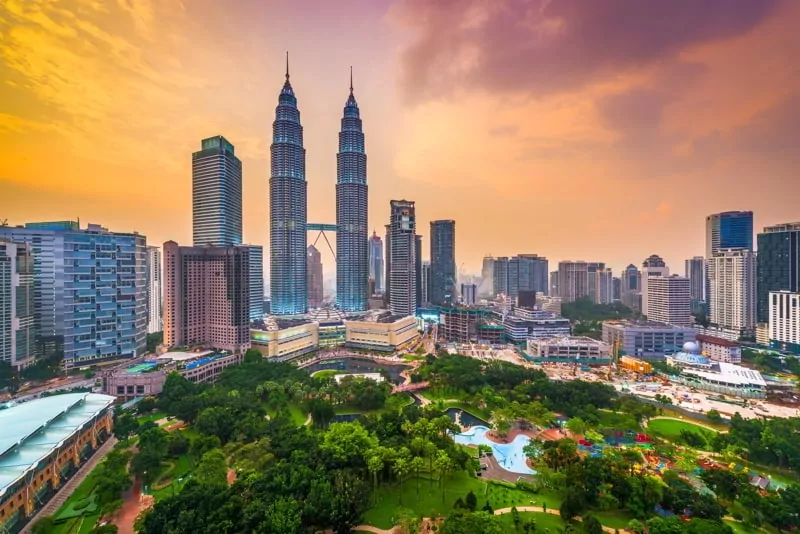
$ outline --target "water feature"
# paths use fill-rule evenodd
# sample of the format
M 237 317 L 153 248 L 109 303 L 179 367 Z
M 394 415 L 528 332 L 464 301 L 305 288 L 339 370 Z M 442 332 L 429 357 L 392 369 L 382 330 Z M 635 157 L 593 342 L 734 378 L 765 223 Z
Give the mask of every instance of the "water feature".
M 464 445 L 487 445 L 492 448 L 494 456 L 500 467 L 510 472 L 519 474 L 530 475 L 536 474 L 536 472 L 527 466 L 526 457 L 523 451 L 524 446 L 528 444 L 530 440 L 527 436 L 521 435 L 516 436 L 512 442 L 503 444 L 496 443 L 487 438 L 486 433 L 490 430 L 485 426 L 473 426 L 464 432 L 453 436 L 456 443 Z
M 331 419 L 331 423 L 353 422 L 365 416 L 360 413 L 350 413 L 348 414 L 342 414 L 334 415 Z
M 399 375 L 403 371 L 412 367 L 411 366 L 399 364 L 393 365 L 380 363 L 367 359 L 352 357 L 344 357 L 340 359 L 319 361 L 303 369 L 310 374 L 322 370 L 335 370 L 347 373 L 380 373 L 388 377 L 391 383 L 396 384 L 400 384 L 405 380 Z
M 449 408 L 444 412 L 450 419 L 464 427 L 483 426 L 490 425 L 487 421 L 483 420 L 464 410 L 459 408 Z

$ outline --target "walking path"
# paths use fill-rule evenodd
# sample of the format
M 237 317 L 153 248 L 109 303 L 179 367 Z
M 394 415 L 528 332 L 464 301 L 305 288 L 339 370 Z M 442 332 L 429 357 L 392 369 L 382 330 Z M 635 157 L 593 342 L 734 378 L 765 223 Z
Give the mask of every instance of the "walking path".
M 66 501 L 71 496 L 74 491 L 86 478 L 95 466 L 111 451 L 118 441 L 114 436 L 111 436 L 89 459 L 58 491 L 42 509 L 34 515 L 25 527 L 21 530 L 21 534 L 28 534 L 37 520 L 43 517 L 52 516 Z

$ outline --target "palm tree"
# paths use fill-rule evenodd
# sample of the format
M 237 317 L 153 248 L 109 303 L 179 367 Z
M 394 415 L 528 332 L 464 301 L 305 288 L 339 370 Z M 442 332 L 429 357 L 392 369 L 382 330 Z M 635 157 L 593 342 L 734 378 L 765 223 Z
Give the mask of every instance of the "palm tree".
M 416 497 L 417 503 L 419 500 L 419 474 L 420 470 L 424 468 L 424 462 L 421 456 L 415 456 L 411 461 L 409 467 L 415 474 L 416 482 Z
M 392 470 L 400 483 L 400 493 L 399 497 L 400 501 L 400 505 L 402 505 L 403 487 L 404 477 L 407 476 L 411 468 L 408 450 L 403 448 L 392 466 Z

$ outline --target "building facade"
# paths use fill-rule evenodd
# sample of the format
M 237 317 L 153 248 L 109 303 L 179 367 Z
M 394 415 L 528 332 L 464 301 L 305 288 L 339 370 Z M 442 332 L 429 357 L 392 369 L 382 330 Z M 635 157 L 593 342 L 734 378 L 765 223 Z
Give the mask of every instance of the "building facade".
M 643 267 L 641 273 L 641 312 L 647 317 L 649 313 L 648 306 L 648 283 L 650 278 L 657 277 L 664 277 L 669 276 L 669 270 L 664 261 L 659 255 L 652 255 L 643 261 Z
M 311 321 L 291 319 L 293 320 L 276 319 L 270 316 L 262 325 L 250 331 L 252 348 L 259 350 L 264 357 L 276 361 L 286 361 L 297 358 L 316 351 L 319 347 L 319 323 Z
M 612 270 L 609 268 L 605 268 L 601 269 L 597 269 L 595 272 L 594 302 L 598 304 L 610 304 L 614 302 L 614 279 Z
M 148 318 L 147 311 L 146 265 L 147 259 L 145 236 L 134 233 L 116 233 L 95 224 L 90 224 L 82 230 L 76 221 L 29 223 L 22 227 L 0 227 L 0 238 L 29 243 L 33 254 L 36 338 L 42 354 L 50 354 L 54 350 L 63 350 L 65 368 L 107 359 L 138 356 L 145 351 Z
M 308 298 L 308 308 L 321 308 L 324 299 L 323 282 L 323 266 L 321 260 L 321 254 L 317 248 L 313 245 L 309 245 L 307 249 L 307 276 Z
M 602 328 L 602 341 L 613 348 L 618 342 L 621 354 L 638 358 L 657 359 L 680 351 L 684 344 L 688 342 L 694 342 L 696 338 L 696 332 L 689 328 L 669 325 L 652 321 L 605 321 Z
M 263 247 L 259 245 L 247 245 L 249 249 L 250 273 L 249 283 L 250 301 L 250 320 L 261 320 L 265 314 L 264 305 L 265 296 L 264 289 L 264 268 Z
M 532 310 L 521 308 L 516 308 L 501 318 L 505 333 L 506 340 L 515 344 L 523 344 L 530 339 L 550 338 L 568 336 L 572 333 L 570 320 L 559 316 L 554 313 L 543 310 Z
M 709 297 L 710 322 L 724 328 L 750 332 L 754 330 L 756 315 L 756 264 L 754 252 L 744 249 L 720 250 L 708 259 Z
M 239 353 L 249 348 L 250 300 L 249 288 L 250 248 L 246 246 L 212 247 L 182 247 L 173 241 L 168 241 L 163 245 L 164 263 L 164 344 L 169 347 L 195 346 L 208 347 Z
M 790 352 L 800 356 L 800 293 L 787 291 L 773 291 L 768 294 L 770 307 L 768 327 L 769 331 L 769 344 L 773 348 Z
M 369 350 L 383 352 L 392 352 L 409 348 L 419 341 L 420 335 L 415 317 L 409 316 L 384 315 L 373 321 L 363 320 L 353 320 L 345 321 L 346 333 L 346 347 L 362 350 Z
M 586 337 L 579 337 L 566 336 L 562 337 L 531 339 L 526 342 L 526 354 L 530 360 L 545 363 L 578 363 L 586 365 L 607 365 L 610 361 L 610 346 L 600 341 Z
M 160 247 L 154 246 L 147 246 L 147 264 L 146 268 L 147 278 L 146 286 L 147 290 L 148 316 L 147 329 L 147 333 L 150 334 L 163 331 L 163 289 L 162 282 L 163 270 Z
M 305 173 L 305 150 L 303 144 L 303 129 L 301 125 L 297 99 L 291 86 L 287 60 L 286 80 L 279 96 L 273 128 L 273 142 L 270 148 L 271 162 L 270 193 L 270 275 L 271 313 L 277 315 L 292 315 L 306 313 L 308 304 L 306 262 L 307 248 L 307 185 Z
M 685 261 L 685 277 L 689 279 L 691 284 L 691 298 L 694 303 L 705 302 L 705 259 L 702 257 L 694 257 Z
M 501 257 L 494 260 L 493 271 L 493 285 L 494 295 L 505 294 L 513 300 L 518 297 L 520 291 L 527 291 L 540 292 L 546 294 L 550 294 L 549 267 L 548 259 L 534 254 L 520 254 L 511 258 Z
M 192 199 L 193 221 L 193 242 L 195 246 L 211 245 L 222 246 L 242 243 L 242 163 L 235 155 L 234 146 L 222 136 L 215 136 L 201 141 L 201 150 L 192 154 Z
M 696 337 L 702 355 L 714 361 L 718 361 L 735 364 L 741 363 L 741 344 L 721 338 L 700 334 L 699 333 Z
M 383 293 L 385 290 L 384 278 L 385 274 L 384 267 L 384 258 L 383 241 L 374 231 L 369 241 L 369 277 L 373 280 L 376 293 Z
M 678 326 L 690 327 L 693 323 L 691 313 L 692 309 L 691 300 L 691 282 L 689 278 L 674 276 L 659 276 L 648 278 L 647 306 L 647 318 L 650 320 Z
M 415 314 L 418 300 L 422 297 L 416 293 L 418 291 L 416 222 L 415 205 L 414 201 L 398 200 L 392 200 L 390 204 L 390 218 L 388 243 L 389 251 L 389 308 L 393 314 L 406 316 Z
M 367 158 L 365 150 L 365 141 L 360 113 L 353 91 L 351 70 L 350 93 L 345 105 L 339 136 L 339 150 L 337 158 L 336 211 L 337 230 L 336 249 L 336 307 L 344 312 L 365 311 L 367 307 L 370 261 L 368 257 L 368 209 Z
M 431 263 L 427 260 L 422 262 L 420 281 L 421 301 L 422 305 L 427 305 L 431 302 L 430 298 L 431 292 Z
M 493 285 L 494 259 L 491 255 L 483 256 L 481 274 L 481 282 L 479 288 L 479 296 L 484 297 L 493 297 Z
M 477 284 L 461 284 L 461 296 L 463 304 L 468 305 L 474 305 L 477 301 Z
M 453 304 L 456 296 L 456 280 L 457 276 L 455 254 L 455 220 L 439 220 L 430 222 L 430 266 L 431 270 L 430 289 L 430 303 L 437 305 Z
M 0 361 L 5 362 L 18 369 L 26 367 L 34 362 L 37 354 L 35 336 L 34 262 L 30 244 L 22 242 L 16 243 L 0 239 Z
M 564 261 L 559 263 L 559 268 L 558 285 L 559 295 L 564 303 L 570 303 L 581 298 L 589 296 L 589 263 L 582 261 Z
M 757 268 L 757 319 L 759 323 L 767 323 L 770 318 L 772 305 L 769 298 L 769 293 L 779 291 L 800 292 L 800 222 L 796 222 L 767 227 L 757 237 L 758 251 Z
M 740 249 L 753 250 L 753 211 L 733 211 L 709 215 L 706 219 L 706 258 L 708 259 L 723 250 L 732 249 Z

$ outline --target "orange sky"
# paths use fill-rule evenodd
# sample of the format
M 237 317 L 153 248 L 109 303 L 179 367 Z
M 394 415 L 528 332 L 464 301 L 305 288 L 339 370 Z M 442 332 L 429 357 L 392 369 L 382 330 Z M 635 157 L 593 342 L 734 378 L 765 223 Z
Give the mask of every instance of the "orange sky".
M 140 231 L 155 245 L 169 239 L 188 244 L 191 239 L 191 155 L 204 137 L 222 134 L 234 144 L 244 166 L 244 240 L 260 244 L 268 243 L 268 155 L 274 110 L 283 80 L 283 52 L 288 49 L 305 132 L 310 222 L 335 222 L 335 158 L 339 121 L 347 95 L 349 65 L 354 65 L 356 92 L 367 138 L 370 224 L 382 233 L 391 197 L 417 201 L 419 232 L 427 243 L 430 219 L 457 220 L 457 263 L 477 272 L 483 254 L 539 253 L 555 263 L 566 258 L 606 262 L 617 271 L 656 252 L 680 273 L 684 258 L 703 253 L 704 216 L 717 211 L 752 209 L 758 226 L 800 219 L 800 74 L 798 65 L 800 1 L 700 0 L 653 3 L 628 0 L 340 0 L 336 2 L 303 0 L 0 0 L 0 218 L 16 224 L 34 220 L 82 219 L 120 231 Z M 332 272 L 332 257 L 322 248 L 327 274 Z

